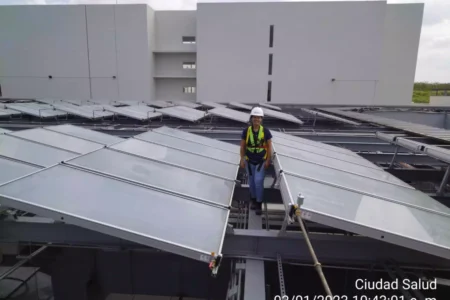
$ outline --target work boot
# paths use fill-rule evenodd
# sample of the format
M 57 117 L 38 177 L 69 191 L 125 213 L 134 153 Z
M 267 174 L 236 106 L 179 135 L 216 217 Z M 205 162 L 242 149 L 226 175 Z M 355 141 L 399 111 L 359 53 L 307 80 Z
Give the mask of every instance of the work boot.
M 256 205 L 255 211 L 256 215 L 261 215 L 262 213 L 262 202 L 258 202 Z
M 255 210 L 257 206 L 256 199 L 257 198 L 251 198 L 250 201 L 250 205 L 251 203 L 250 208 L 251 210 Z

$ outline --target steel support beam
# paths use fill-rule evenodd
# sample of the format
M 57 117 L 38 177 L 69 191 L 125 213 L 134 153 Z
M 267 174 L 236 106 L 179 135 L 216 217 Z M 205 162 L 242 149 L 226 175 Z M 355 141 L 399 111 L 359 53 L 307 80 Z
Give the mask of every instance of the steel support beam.
M 244 300 L 255 300 L 266 299 L 265 288 L 265 276 L 264 261 L 252 259 L 246 259 L 245 277 L 244 294 Z M 262 220 L 261 216 L 257 216 L 253 210 L 250 210 L 249 213 L 248 228 L 254 230 L 261 231 L 262 225 Z
M 395 260 L 400 267 L 404 265 L 433 266 L 439 268 L 450 268 L 450 261 L 442 258 L 433 256 L 373 239 L 358 236 L 342 235 L 311 234 L 310 238 L 317 254 L 323 264 L 365 265 L 391 259 Z M 16 242 L 36 244 L 44 244 L 51 243 L 55 246 L 64 246 L 125 249 L 143 249 L 147 251 L 155 251 L 144 246 L 89 230 L 62 223 L 40 223 L 5 221 L 0 221 L 0 242 Z M 255 230 L 235 229 L 233 234 L 227 234 L 224 242 L 223 253 L 225 257 L 255 258 L 257 260 L 263 258 L 276 260 L 278 252 L 286 260 L 293 260 L 306 263 L 312 263 L 306 244 L 300 232 L 287 232 L 282 236 L 278 236 L 279 230 L 265 230 L 261 229 Z

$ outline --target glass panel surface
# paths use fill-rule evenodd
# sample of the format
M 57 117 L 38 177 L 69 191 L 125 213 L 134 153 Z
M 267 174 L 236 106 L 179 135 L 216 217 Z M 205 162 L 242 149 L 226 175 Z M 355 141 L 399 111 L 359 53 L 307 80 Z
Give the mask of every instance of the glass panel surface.
M 269 109 L 263 107 L 264 115 L 267 116 L 287 121 L 292 122 L 299 124 L 303 124 L 303 122 L 299 119 L 292 115 L 285 113 Z
M 230 101 L 229 106 L 236 108 L 244 109 L 248 110 L 252 110 L 253 107 L 242 103 L 235 102 L 231 102 Z
M 283 171 L 287 172 L 291 172 L 314 179 L 319 180 L 345 188 L 350 188 L 361 193 L 368 193 L 380 197 L 386 198 L 444 213 L 450 214 L 450 208 L 449 208 L 428 196 L 420 191 L 383 182 L 340 171 L 334 170 L 321 166 L 285 157 L 280 156 L 279 159 Z
M 300 150 L 313 153 L 327 157 L 337 159 L 351 163 L 360 165 L 376 169 L 381 169 L 376 166 L 370 162 L 360 157 L 353 156 L 344 154 L 326 149 L 324 149 L 297 142 L 275 137 L 273 140 L 274 143 L 290 147 L 294 149 Z
M 10 134 L 18 137 L 56 147 L 81 154 L 89 152 L 97 149 L 103 147 L 103 145 L 62 134 L 40 128 L 25 130 L 12 133 Z
M 220 245 L 227 219 L 227 210 L 159 192 L 139 186 L 85 172 L 62 165 L 59 165 L 0 187 L 0 195 L 5 198 L 15 198 L 17 202 L 25 202 L 30 205 L 39 207 L 41 211 L 65 214 L 81 219 L 82 227 L 99 231 L 133 241 L 136 237 L 140 237 L 138 242 L 151 246 L 154 238 L 197 249 L 209 253 L 214 252 L 219 253 Z M 49 216 L 41 213 L 43 217 Z
M 365 228 L 369 227 L 400 236 L 415 240 L 416 249 L 421 248 L 416 244 L 425 243 L 435 245 L 435 246 L 450 249 L 450 218 L 444 216 L 372 197 L 363 195 L 288 175 L 285 176 L 292 195 L 296 195 L 300 193 L 305 197 L 302 207 L 305 210 L 318 213 L 334 219 L 339 219 L 343 222 L 353 223 L 354 233 L 365 234 Z M 314 223 L 314 215 L 311 219 Z
M 265 107 L 271 109 L 281 111 L 281 108 L 276 106 L 271 105 L 266 103 L 260 103 L 259 104 L 261 107 Z
M 168 165 L 163 163 L 142 158 L 130 155 L 107 149 L 102 150 L 77 158 L 69 162 L 69 163 L 118 176 L 172 191 L 216 203 L 225 206 L 229 206 L 234 185 L 231 181 L 209 176 L 204 174 Z
M 118 150 L 137 155 L 185 167 L 190 169 L 217 175 L 225 178 L 229 178 L 232 180 L 236 180 L 237 171 L 238 167 L 228 163 L 178 150 L 155 144 L 150 143 L 132 138 L 111 147 Z
M 20 115 L 21 113 L 21 112 L 13 110 L 13 109 L 4 108 L 0 108 L 0 116 L 7 116 Z
M 222 104 L 211 102 L 200 102 L 200 104 L 206 107 L 214 108 L 221 107 L 225 108 L 226 106 Z
M 273 147 L 275 152 L 281 155 L 287 155 L 297 159 L 302 160 L 336 169 L 345 171 L 372 178 L 395 183 L 408 187 L 409 185 L 396 177 L 380 169 L 368 168 L 364 166 L 354 164 L 350 164 L 347 162 L 326 157 L 310 152 L 297 150 L 283 145 L 275 144 Z M 329 169 L 329 172 L 333 172 L 333 169 Z
M 59 110 L 55 110 L 52 106 L 46 104 L 34 103 L 16 103 L 12 104 L 5 104 L 6 106 L 7 107 L 26 114 L 38 117 L 46 118 L 47 117 L 51 117 L 62 116 L 67 115 L 67 113 L 63 111 Z
M 30 163 L 45 167 L 50 166 L 59 162 L 67 160 L 78 155 L 78 154 L 58 149 L 24 140 L 6 135 L 0 135 L 0 155 L 12 158 Z
M 165 126 L 152 130 L 152 131 L 172 136 L 182 139 L 191 141 L 217 148 L 219 148 L 234 153 L 239 154 L 240 148 L 239 146 L 224 142 L 214 139 L 205 137 L 200 135 L 191 133 L 181 130 L 175 129 Z
M 197 121 L 205 117 L 206 117 L 206 113 L 203 111 L 201 111 L 187 107 L 179 106 L 172 106 L 174 107 L 170 107 L 159 109 L 157 109 L 157 111 L 163 114 L 181 119 L 191 121 Z
M 102 144 L 107 145 L 122 141 L 123 139 L 118 137 L 106 134 L 92 130 L 86 129 L 68 124 L 63 125 L 45 127 L 48 129 L 54 131 L 71 135 L 77 137 L 85 139 Z
M 116 113 L 117 114 L 140 120 L 146 120 L 156 118 L 161 116 L 162 114 L 158 112 L 154 112 L 155 108 L 147 106 L 143 102 L 142 105 L 125 106 L 121 107 L 116 107 L 108 105 L 103 106 L 105 110 Z
M 349 155 L 354 156 L 359 158 L 359 156 L 355 153 L 347 149 L 344 149 L 339 147 L 328 145 L 329 144 L 313 141 L 305 138 L 301 138 L 290 134 L 283 133 L 276 131 L 271 131 L 272 135 L 275 137 L 281 138 L 283 139 L 301 143 L 319 148 L 326 149 L 332 151 Z
M 181 100 L 175 100 L 170 102 L 172 102 L 172 104 L 177 105 L 183 106 L 195 109 L 200 107 L 202 106 L 194 102 L 185 101 Z
M 143 140 L 160 144 L 168 147 L 172 147 L 177 149 L 212 158 L 223 161 L 229 162 L 237 165 L 240 159 L 240 155 L 226 151 L 202 145 L 192 142 L 185 140 L 180 139 L 170 136 L 149 131 L 145 133 L 135 136 L 135 138 Z
M 224 118 L 234 120 L 240 122 L 247 123 L 245 124 L 249 123 L 249 114 L 238 111 L 231 109 L 219 107 L 211 110 L 208 110 L 208 113 L 214 115 Z
M 0 128 L 0 135 L 2 133 L 11 132 L 11 131 L 6 129 Z
M 106 111 L 104 111 L 102 106 L 100 105 L 86 105 L 78 106 L 66 103 L 60 103 L 56 104 L 57 103 L 53 104 L 53 106 L 60 110 L 64 111 L 71 114 L 91 119 L 94 119 L 106 117 L 113 116 L 113 113 Z
M 35 171 L 39 170 L 39 168 L 18 162 L 12 161 L 8 159 L 2 158 L 0 156 L 0 184 L 13 180 L 26 175 Z

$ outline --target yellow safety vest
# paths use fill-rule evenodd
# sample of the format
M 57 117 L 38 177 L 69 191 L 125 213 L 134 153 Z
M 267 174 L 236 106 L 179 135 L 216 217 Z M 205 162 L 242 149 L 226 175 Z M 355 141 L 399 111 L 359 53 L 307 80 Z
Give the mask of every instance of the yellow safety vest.
M 256 143 L 255 143 L 252 126 L 249 126 L 247 130 L 246 139 L 246 145 L 247 145 L 246 149 L 250 152 L 255 153 L 259 153 L 268 149 L 265 141 L 264 130 L 263 126 L 260 125 L 258 133 L 258 135 Z M 264 156 L 264 161 L 267 157 L 267 150 Z M 248 158 L 246 155 L 246 159 L 248 160 Z

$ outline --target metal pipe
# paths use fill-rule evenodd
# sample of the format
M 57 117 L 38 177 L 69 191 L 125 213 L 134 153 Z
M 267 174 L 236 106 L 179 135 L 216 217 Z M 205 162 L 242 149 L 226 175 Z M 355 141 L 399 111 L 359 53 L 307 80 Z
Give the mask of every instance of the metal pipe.
M 444 176 L 438 191 L 437 194 L 438 195 L 442 195 L 444 193 L 446 184 L 447 184 L 450 174 L 450 164 L 447 168 L 446 172 Z
M 8 270 L 0 275 L 0 281 L 6 278 L 7 277 L 23 265 L 30 260 L 45 250 L 49 246 L 43 246 L 31 254 L 26 258 L 20 261 L 13 266 Z
M 395 161 L 395 159 L 397 155 L 399 148 L 398 144 L 395 149 L 395 151 L 389 166 L 388 169 L 391 169 L 392 168 Z
M 321 265 L 318 260 L 314 250 L 310 241 L 303 222 L 300 216 L 297 216 L 297 218 L 304 236 L 306 242 L 314 262 L 314 266 L 319 275 L 325 290 L 328 296 L 332 296 L 332 294 L 326 279 L 323 272 Z

